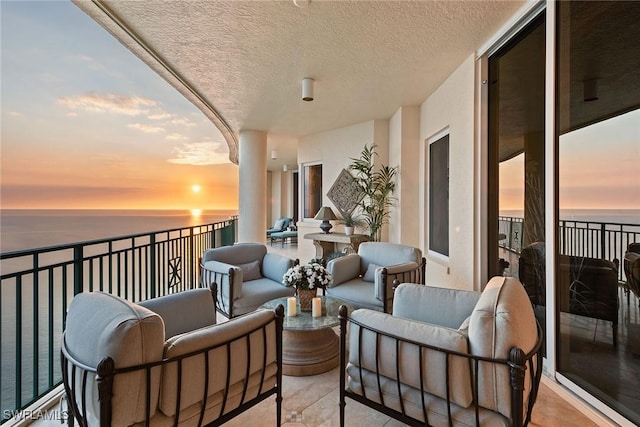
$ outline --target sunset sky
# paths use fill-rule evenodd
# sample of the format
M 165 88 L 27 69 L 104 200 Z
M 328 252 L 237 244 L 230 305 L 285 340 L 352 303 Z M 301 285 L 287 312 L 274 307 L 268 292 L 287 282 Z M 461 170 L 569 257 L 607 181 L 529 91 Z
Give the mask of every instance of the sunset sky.
M 1 76 L 0 208 L 238 209 L 238 168 L 228 161 L 228 147 L 214 125 L 194 106 L 73 4 L 61 1 L 0 1 L 1 21 Z M 640 209 L 640 110 L 562 136 L 560 152 L 560 208 Z M 500 209 L 523 209 L 523 155 L 501 164 Z
M 0 205 L 4 208 L 223 209 L 238 209 L 238 168 L 228 161 L 228 146 L 213 124 L 194 106 L 78 8 L 69 2 L 16 2 L 2 0 L 1 5 L 1 180 Z
M 640 109 L 627 113 L 560 136 L 559 163 L 559 195 L 560 209 L 640 209 Z M 524 210 L 524 155 L 521 154 L 500 164 L 500 210 Z

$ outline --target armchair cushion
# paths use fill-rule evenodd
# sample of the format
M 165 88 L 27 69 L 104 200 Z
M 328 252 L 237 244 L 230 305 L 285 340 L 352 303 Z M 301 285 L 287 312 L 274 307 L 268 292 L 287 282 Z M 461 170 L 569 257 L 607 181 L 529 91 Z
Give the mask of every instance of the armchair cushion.
M 262 260 L 267 252 L 267 249 L 265 245 L 256 243 L 240 243 L 229 246 L 225 246 L 207 250 L 203 256 L 203 262 L 205 262 L 213 260 L 236 266 L 241 264 L 245 264 L 257 260 Z
M 382 266 L 373 263 L 369 263 L 369 264 L 366 271 L 363 276 L 363 280 L 367 282 L 374 282 L 376 278 L 377 275 L 380 274 L 377 270 L 378 268 L 382 268 Z
M 360 273 L 361 260 L 359 255 L 355 254 L 351 254 L 346 256 L 333 259 L 327 265 L 328 270 L 332 276 L 332 283 L 327 287 L 334 287 L 341 284 L 358 277 Z
M 537 340 L 537 326 L 531 303 L 525 289 L 517 279 L 508 277 L 494 277 L 488 283 L 481 295 L 469 321 L 469 344 L 471 353 L 478 356 L 493 358 L 508 359 L 511 347 L 519 347 L 526 353 L 533 349 Z M 511 414 L 510 399 L 510 376 L 508 367 L 490 363 L 481 363 L 479 367 L 479 404 L 484 407 L 495 410 L 503 414 Z M 527 384 L 530 379 L 528 374 L 525 378 L 525 394 L 523 398 L 527 399 Z
M 345 301 L 358 308 L 367 308 L 379 311 L 381 310 L 381 301 L 377 299 L 375 294 L 373 291 L 373 284 L 364 281 L 360 278 L 356 278 L 342 283 L 339 285 L 327 289 L 327 294 L 333 297 Z
M 171 338 L 165 344 L 164 357 L 169 358 L 183 355 L 230 342 L 230 346 L 222 345 L 208 352 L 209 364 L 209 379 L 207 395 L 212 396 L 225 389 L 229 374 L 229 385 L 233 386 L 247 377 L 246 366 L 249 357 L 250 375 L 261 370 L 265 359 L 268 368 L 265 373 L 268 380 L 264 385 L 271 386 L 275 383 L 275 375 L 277 370 L 275 341 L 269 340 L 266 347 L 261 326 L 275 317 L 273 310 L 259 310 L 244 316 L 238 317 L 232 321 L 200 329 Z M 164 414 L 170 416 L 175 414 L 177 393 L 180 392 L 180 410 L 202 401 L 205 382 L 204 374 L 205 368 L 204 353 L 182 360 L 182 390 L 179 390 L 178 371 L 178 363 L 174 362 L 163 367 L 163 380 L 161 386 L 160 408 Z M 275 321 L 267 329 L 267 336 L 275 335 Z M 241 336 L 250 333 L 249 344 Z M 245 400 L 250 400 L 251 396 L 247 396 Z M 227 351 L 233 356 L 228 357 Z
M 229 280 L 232 279 L 234 299 L 242 298 L 243 294 L 242 290 L 243 276 L 242 270 L 236 266 L 218 261 L 208 261 L 203 264 L 204 269 L 203 274 L 206 285 L 210 285 L 213 280 L 208 272 L 216 272 L 225 274 L 224 276 L 219 276 L 217 286 L 218 292 L 226 303 L 229 299 Z M 230 273 L 230 277 L 226 275 L 226 274 Z
M 393 280 L 388 278 L 387 283 L 383 283 L 382 274 L 382 268 L 378 269 L 380 270 L 376 270 L 375 281 L 375 295 L 378 300 L 382 301 L 384 297 L 384 287 L 387 286 L 387 291 L 386 293 L 388 299 L 393 295 Z M 392 265 L 386 267 L 388 276 L 390 275 L 412 270 L 418 268 L 418 264 L 412 261 L 399 264 Z
M 420 264 L 422 256 L 420 249 L 404 245 L 385 242 L 364 242 L 359 245 L 358 252 L 362 261 L 361 271 L 365 272 L 370 263 L 386 266 L 400 264 L 411 261 Z
M 266 302 L 277 298 L 293 296 L 295 292 L 295 288 L 291 287 L 286 287 L 279 283 L 266 278 L 255 280 L 243 283 L 243 298 L 235 300 L 234 305 L 234 316 L 248 313 L 255 310 Z
M 263 277 L 260 270 L 260 260 L 255 260 L 248 263 L 242 264 L 236 266 L 242 270 L 242 281 L 249 281 L 259 279 Z
M 88 366 L 96 366 L 104 357 L 111 357 L 115 362 L 115 368 L 123 368 L 161 360 L 164 341 L 164 325 L 160 316 L 148 309 L 106 293 L 92 292 L 78 294 L 73 299 L 69 309 L 64 337 L 65 346 L 73 351 L 72 356 L 78 361 Z M 114 380 L 112 401 L 114 406 L 123 409 L 113 413 L 112 425 L 128 425 L 145 420 L 146 404 L 145 393 L 140 393 L 140 384 L 145 384 L 145 371 L 137 371 L 119 375 Z M 99 411 L 97 383 L 94 375 L 89 375 L 87 389 L 87 410 L 89 418 L 98 417 Z M 157 404 L 160 368 L 151 370 L 152 393 L 151 398 L 152 417 Z M 74 386 L 83 389 L 79 375 Z M 97 418 L 89 425 L 98 425 Z
M 262 265 L 263 276 L 284 286 L 283 281 L 283 277 L 287 270 L 294 265 L 294 260 L 274 253 L 267 253 L 264 257 Z
M 460 290 L 435 287 L 426 285 L 402 284 L 397 287 L 394 295 L 393 312 L 394 316 L 417 321 L 439 325 L 454 329 L 459 328 L 466 318 L 470 316 L 481 295 L 479 292 L 464 291 Z
M 216 324 L 216 313 L 215 306 L 211 290 L 203 288 L 199 288 L 185 292 L 181 292 L 144 301 L 137 304 L 159 314 L 163 321 L 165 330 L 165 337 L 172 337 L 196 329 Z
M 364 328 L 362 332 L 362 339 L 349 339 L 349 361 L 352 366 L 358 366 L 372 372 L 379 371 L 382 376 L 395 380 L 399 378 L 395 367 L 400 366 L 399 374 L 401 383 L 420 389 L 421 362 L 424 385 L 424 391 L 445 399 L 447 398 L 447 367 L 446 354 L 427 349 L 422 351 L 423 359 L 420 358 L 420 346 L 407 342 L 402 342 L 399 350 L 396 350 L 396 340 L 383 336 L 378 344 L 376 334 Z M 371 310 L 355 310 L 351 315 L 352 320 L 399 338 L 428 344 L 434 346 L 464 353 L 468 352 L 467 336 L 459 331 L 435 325 L 412 321 Z M 471 381 L 470 365 L 468 359 L 462 357 L 454 356 L 449 358 L 449 380 L 451 401 L 463 407 L 468 407 L 473 400 Z M 351 323 L 350 337 L 359 337 L 360 332 L 358 323 Z M 358 368 L 347 368 L 351 376 L 359 378 Z M 368 351 L 378 346 L 377 356 L 375 351 Z

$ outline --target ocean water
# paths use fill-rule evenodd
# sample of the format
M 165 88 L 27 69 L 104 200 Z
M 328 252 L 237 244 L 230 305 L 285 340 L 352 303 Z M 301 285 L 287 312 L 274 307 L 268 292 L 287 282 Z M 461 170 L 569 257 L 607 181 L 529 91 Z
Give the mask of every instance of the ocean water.
M 0 252 L 6 252 L 79 242 L 127 235 L 207 224 L 225 220 L 238 212 L 217 210 L 194 212 L 187 210 L 24 210 L 2 209 L 0 213 Z
M 640 225 L 640 209 L 561 209 L 559 215 L 561 220 L 596 222 L 635 225 Z M 504 210 L 500 212 L 500 216 L 523 217 L 523 210 Z
M 2 209 L 0 213 L 0 252 L 4 253 L 93 240 L 214 223 L 228 219 L 238 211 L 211 211 L 193 212 L 186 210 L 12 210 Z M 1 418 L 14 409 L 16 382 L 15 352 L 17 336 L 16 317 L 16 290 L 10 281 L 2 282 L 0 297 L 0 411 Z M 34 328 L 31 320 L 33 316 L 33 288 L 27 283 L 23 283 L 21 294 L 22 302 L 22 353 L 24 362 L 22 369 L 22 404 L 30 400 L 34 384 L 30 374 L 33 368 L 34 352 L 33 348 Z M 39 302 L 40 323 L 36 335 L 40 343 L 37 357 L 40 373 L 46 373 L 48 369 L 48 339 L 49 313 L 47 305 L 49 294 L 45 287 Z M 53 316 L 54 330 L 54 340 L 53 347 L 56 360 L 60 342 L 61 315 L 57 313 Z M 16 267 L 14 260 L 4 260 L 0 265 L 0 274 L 27 267 Z M 37 386 L 41 393 L 48 389 L 47 378 L 42 378 Z M 56 288 L 53 298 L 59 306 L 62 291 Z M 55 377 L 59 378 L 59 362 L 54 362 Z

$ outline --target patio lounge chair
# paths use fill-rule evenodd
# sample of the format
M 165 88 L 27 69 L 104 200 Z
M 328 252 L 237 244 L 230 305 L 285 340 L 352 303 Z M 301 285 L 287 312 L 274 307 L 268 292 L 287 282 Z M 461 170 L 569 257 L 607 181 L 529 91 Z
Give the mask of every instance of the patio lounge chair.
M 290 224 L 293 218 L 283 217 L 275 221 L 274 225 L 273 227 L 266 230 L 266 235 L 268 238 L 271 237 L 271 234 L 274 233 L 286 231 Z

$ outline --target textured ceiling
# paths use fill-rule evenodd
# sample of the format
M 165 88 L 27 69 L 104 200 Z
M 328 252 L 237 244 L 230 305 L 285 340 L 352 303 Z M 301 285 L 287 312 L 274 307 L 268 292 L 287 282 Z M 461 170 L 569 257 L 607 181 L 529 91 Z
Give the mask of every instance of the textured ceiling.
M 230 147 L 230 159 L 237 162 L 237 133 L 245 129 L 269 131 L 269 147 L 291 155 L 291 163 L 295 163 L 295 142 L 297 137 L 373 119 L 388 119 L 402 105 L 420 105 L 461 63 L 491 36 L 524 4 L 520 1 L 375 1 L 312 1 L 308 7 L 299 8 L 291 1 L 97 1 L 75 0 L 77 4 L 205 112 L 222 132 Z M 315 79 L 315 101 L 301 101 L 301 81 L 305 76 Z

